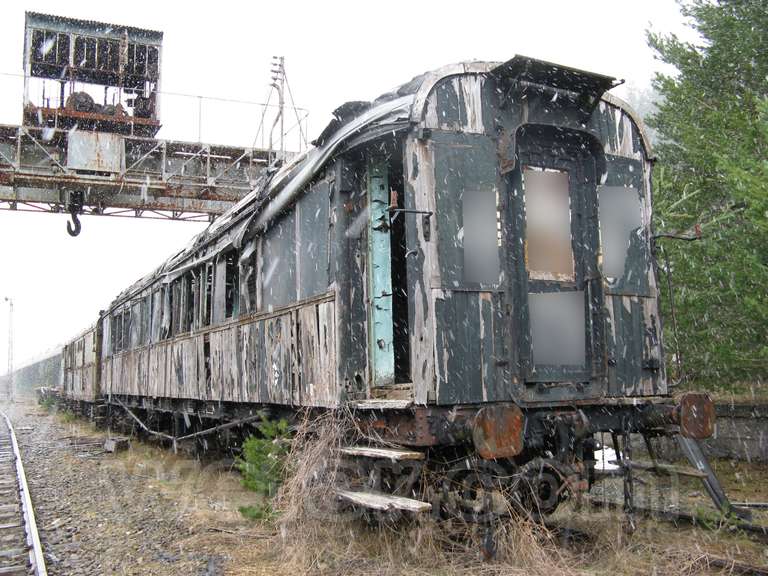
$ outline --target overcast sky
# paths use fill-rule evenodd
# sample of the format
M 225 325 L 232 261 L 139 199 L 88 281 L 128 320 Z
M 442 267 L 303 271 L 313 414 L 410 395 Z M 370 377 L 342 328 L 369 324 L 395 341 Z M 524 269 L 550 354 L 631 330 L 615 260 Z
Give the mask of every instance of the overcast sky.
M 219 2 L 199 8 L 189 4 L 139 0 L 123 3 L 43 0 L 6 3 L 0 23 L 0 73 L 22 73 L 24 10 L 161 30 L 164 34 L 162 91 L 262 102 L 268 92 L 270 59 L 274 55 L 285 56 L 288 79 L 297 104 L 310 110 L 310 139 L 323 128 L 335 107 L 348 100 L 369 100 L 420 73 L 453 62 L 472 59 L 502 61 L 521 54 L 627 79 L 630 86 L 644 89 L 658 66 L 645 42 L 645 29 L 686 34 L 676 2 L 671 0 L 524 2 L 443 1 L 321 2 Z M 66 216 L 0 211 L 0 374 L 6 370 L 8 305 L 1 298 L 9 295 L 15 302 L 15 365 L 61 343 L 90 324 L 119 291 L 154 268 L 205 226 L 201 224 L 85 216 L 81 235 L 72 239 L 65 231 Z M 225 117 L 222 102 L 206 104 L 201 139 L 215 143 L 244 145 L 253 141 L 259 119 L 256 106 L 232 105 L 237 112 Z M 161 103 L 164 138 L 198 139 L 196 99 L 167 95 Z M 20 79 L 0 75 L 0 123 L 16 124 L 21 121 L 22 97 Z M 625 86 L 613 90 L 619 96 L 625 95 Z

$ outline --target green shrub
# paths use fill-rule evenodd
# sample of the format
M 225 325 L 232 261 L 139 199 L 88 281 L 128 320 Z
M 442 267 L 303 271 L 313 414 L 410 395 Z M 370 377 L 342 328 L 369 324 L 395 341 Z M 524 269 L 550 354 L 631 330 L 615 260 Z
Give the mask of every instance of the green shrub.
M 263 420 L 257 425 L 260 435 L 247 438 L 243 444 L 242 451 L 242 456 L 236 459 L 236 466 L 243 475 L 243 486 L 267 498 L 273 497 L 282 482 L 285 469 L 285 459 L 290 447 L 288 432 L 288 424 L 286 420 L 281 419 L 277 421 Z
M 267 521 L 274 518 L 274 510 L 268 502 L 256 505 L 239 507 L 239 512 L 247 519 L 259 521 Z
M 55 401 L 52 397 L 47 397 L 39 401 L 39 405 L 45 410 L 49 412 L 53 409 L 55 405 Z

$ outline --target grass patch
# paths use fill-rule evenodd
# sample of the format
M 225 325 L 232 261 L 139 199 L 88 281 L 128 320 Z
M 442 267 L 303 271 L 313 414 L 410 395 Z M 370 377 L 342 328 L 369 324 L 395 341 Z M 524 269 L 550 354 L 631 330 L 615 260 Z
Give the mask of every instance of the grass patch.
M 239 507 L 238 510 L 242 516 L 250 520 L 256 521 L 267 522 L 275 520 L 277 516 L 273 507 L 268 503 L 244 506 Z
M 46 397 L 38 402 L 38 403 L 45 411 L 50 413 L 55 407 L 56 403 L 54 399 L 50 397 Z
M 63 410 L 65 411 L 60 411 L 59 416 L 63 423 L 73 423 L 78 419 L 77 415 L 72 412 L 68 410 Z

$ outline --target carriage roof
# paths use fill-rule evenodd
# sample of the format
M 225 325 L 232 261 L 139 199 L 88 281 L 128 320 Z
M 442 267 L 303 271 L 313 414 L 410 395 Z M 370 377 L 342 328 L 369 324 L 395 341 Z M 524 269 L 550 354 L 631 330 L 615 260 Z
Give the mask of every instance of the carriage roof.
M 192 239 L 188 245 L 158 268 L 121 293 L 111 304 L 113 308 L 136 296 L 149 285 L 161 279 L 165 284 L 223 252 L 240 247 L 247 233 L 263 229 L 276 216 L 286 209 L 305 186 L 315 178 L 334 155 L 353 146 L 390 133 L 406 129 L 423 121 L 430 93 L 443 79 L 465 75 L 486 75 L 590 95 L 596 102 L 601 101 L 623 110 L 637 127 L 647 156 L 652 157 L 652 148 L 642 120 L 627 103 L 605 91 L 621 83 L 613 78 L 522 56 L 516 56 L 505 62 L 490 62 L 472 61 L 453 64 L 422 74 L 369 102 L 347 102 L 335 110 L 333 119 L 313 143 L 313 147 L 280 166 L 274 165 L 266 169 L 253 189 L 207 228 Z

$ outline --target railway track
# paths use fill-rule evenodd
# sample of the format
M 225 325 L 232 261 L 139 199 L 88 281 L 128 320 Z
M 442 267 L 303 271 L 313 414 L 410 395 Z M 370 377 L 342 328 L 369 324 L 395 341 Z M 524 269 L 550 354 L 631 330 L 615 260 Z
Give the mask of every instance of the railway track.
M 0 575 L 25 575 L 46 576 L 47 572 L 21 456 L 12 423 L 6 414 L 0 410 L 0 480 Z

